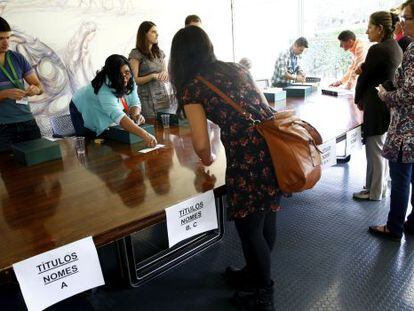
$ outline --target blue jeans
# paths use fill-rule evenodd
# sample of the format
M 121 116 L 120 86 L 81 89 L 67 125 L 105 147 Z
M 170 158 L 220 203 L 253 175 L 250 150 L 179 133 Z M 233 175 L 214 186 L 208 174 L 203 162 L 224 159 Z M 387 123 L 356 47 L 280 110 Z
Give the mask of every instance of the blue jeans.
M 404 222 L 408 206 L 410 191 L 410 183 L 412 188 L 414 185 L 414 163 L 402 163 L 400 158 L 398 162 L 389 162 L 389 166 L 391 178 L 391 195 L 390 210 L 388 216 L 387 227 L 393 234 L 402 235 Z M 412 212 L 407 219 L 407 223 L 409 227 L 414 229 L 414 213 Z M 414 188 L 411 194 L 411 204 L 414 208 Z
M 36 139 L 41 138 L 41 133 L 39 128 L 36 122 L 33 118 L 32 120 L 21 122 L 6 124 L 0 124 L 0 152 L 7 151 L 11 150 L 11 146 L 12 144 Z
M 69 109 L 72 123 L 75 129 L 76 136 L 80 136 L 92 138 L 96 138 L 96 133 L 93 131 L 89 129 L 84 126 L 84 121 L 82 115 L 72 101 L 71 101 L 69 105 Z

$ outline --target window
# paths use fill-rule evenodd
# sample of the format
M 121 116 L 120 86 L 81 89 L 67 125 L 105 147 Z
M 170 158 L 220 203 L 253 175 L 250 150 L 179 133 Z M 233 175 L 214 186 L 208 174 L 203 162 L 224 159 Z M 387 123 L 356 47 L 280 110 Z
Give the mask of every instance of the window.
M 255 80 L 269 78 L 273 75 L 274 64 L 279 53 L 288 48 L 297 37 L 299 24 L 298 8 L 297 1 L 285 1 L 263 0 L 250 1 L 237 0 L 233 1 L 234 31 L 234 41 L 235 61 L 238 62 L 241 58 L 246 57 L 250 59 L 252 64 L 251 72 Z
M 312 1 L 304 1 L 304 34 L 308 39 L 310 43 L 310 47 L 304 54 L 302 62 L 305 69 L 308 75 L 318 76 L 324 79 L 331 80 L 340 78 L 346 70 L 350 63 L 351 57 L 349 53 L 343 51 L 339 46 L 339 42 L 336 38 L 340 32 L 347 29 L 353 31 L 357 37 L 364 40 L 368 40 L 365 33 L 367 26 L 369 17 L 373 12 L 383 10 L 387 11 L 402 4 L 403 1 L 387 0 L 364 1 L 358 0 L 336 1 L 338 0 L 314 0 Z

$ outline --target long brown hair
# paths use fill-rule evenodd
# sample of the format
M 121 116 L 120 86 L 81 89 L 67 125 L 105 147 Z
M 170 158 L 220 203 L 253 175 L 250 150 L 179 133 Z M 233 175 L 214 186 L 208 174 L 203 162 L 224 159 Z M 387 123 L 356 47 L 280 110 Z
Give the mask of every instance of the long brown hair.
M 146 56 L 151 59 L 155 58 L 159 58 L 161 57 L 161 53 L 158 44 L 153 44 L 151 50 L 149 49 L 149 45 L 146 38 L 146 35 L 150 30 L 153 26 L 156 26 L 153 22 L 149 21 L 145 21 L 140 24 L 137 34 L 136 41 L 136 47 L 140 52 Z

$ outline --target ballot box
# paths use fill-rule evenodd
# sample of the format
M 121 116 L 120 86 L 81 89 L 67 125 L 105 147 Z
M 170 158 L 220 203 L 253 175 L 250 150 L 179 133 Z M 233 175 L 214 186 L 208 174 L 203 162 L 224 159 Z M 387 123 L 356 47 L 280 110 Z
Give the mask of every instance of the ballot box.
M 37 139 L 14 144 L 11 146 L 16 160 L 27 166 L 30 166 L 48 161 L 59 159 L 62 157 L 59 143 L 43 138 L 39 138 L 41 139 Z
M 321 82 L 321 78 L 319 77 L 306 77 L 305 80 L 306 83 L 319 83 Z
M 339 94 L 339 93 L 338 89 L 328 88 L 322 88 L 321 92 L 322 92 L 323 95 L 336 96 L 340 95 Z
M 260 80 L 255 80 L 256 85 L 262 90 L 265 90 L 271 87 L 271 83 L 269 79 L 258 79 Z
M 122 127 L 118 126 L 114 126 L 112 127 L 111 127 L 103 133 L 103 136 L 108 139 L 118 141 L 127 144 L 133 144 L 138 143 L 143 141 L 143 139 L 142 138 L 123 129 Z M 149 124 L 143 124 L 145 125 L 140 125 L 141 128 L 145 130 L 149 133 L 153 135 L 155 134 L 154 126 Z
M 306 86 L 311 87 L 311 91 L 314 92 L 318 90 L 319 88 L 319 82 L 310 83 L 309 81 L 309 83 L 305 82 L 306 83 L 294 83 L 290 86 Z
M 322 87 L 321 92 L 323 95 L 336 96 L 336 97 L 338 96 L 353 95 L 354 91 L 341 88 L 323 88 Z
M 305 97 L 311 94 L 312 90 L 312 87 L 310 86 L 292 86 L 294 85 L 286 87 L 284 89 L 286 92 L 286 96 L 289 97 Z
M 269 88 L 265 90 L 264 89 L 263 93 L 270 105 L 276 109 L 281 109 L 285 107 L 286 107 L 286 91 L 281 88 Z

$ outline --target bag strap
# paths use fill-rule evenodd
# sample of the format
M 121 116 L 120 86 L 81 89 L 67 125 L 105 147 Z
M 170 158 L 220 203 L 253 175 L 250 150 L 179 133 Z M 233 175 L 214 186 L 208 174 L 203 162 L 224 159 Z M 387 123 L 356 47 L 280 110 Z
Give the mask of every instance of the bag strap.
M 247 121 L 251 121 L 254 125 L 261 122 L 258 120 L 253 119 L 252 114 L 248 112 L 243 109 L 238 105 L 228 96 L 219 89 L 209 81 L 200 75 L 199 75 L 195 78 L 204 84 L 209 88 L 215 93 L 221 97 L 224 101 L 241 114 Z

